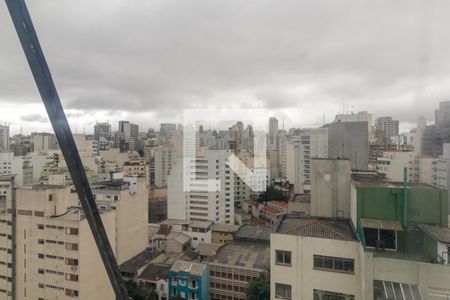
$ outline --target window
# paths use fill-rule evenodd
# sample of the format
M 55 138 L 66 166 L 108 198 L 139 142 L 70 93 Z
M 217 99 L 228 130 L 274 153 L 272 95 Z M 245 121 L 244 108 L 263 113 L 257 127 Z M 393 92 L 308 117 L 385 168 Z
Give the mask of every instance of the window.
M 65 275 L 65 279 L 69 281 L 78 281 L 78 275 L 74 274 L 72 274 L 66 273 Z
M 332 292 L 319 290 L 314 290 L 313 295 L 313 299 L 316 300 L 353 300 L 355 299 L 354 295 L 350 295 L 339 293 Z
M 65 264 L 67 265 L 78 266 L 78 259 L 68 258 L 65 259 Z
M 354 261 L 353 259 L 349 259 L 333 257 L 314 255 L 314 269 L 319 270 L 324 270 L 341 272 L 348 273 L 354 273 Z
M 291 252 L 289 251 L 276 250 L 275 252 L 276 258 L 276 264 L 279 265 L 286 265 L 290 266 L 291 264 Z
M 76 251 L 78 250 L 78 244 L 74 243 L 67 243 L 66 241 L 65 247 L 67 250 L 71 250 Z
M 77 290 L 67 289 L 66 290 L 65 295 L 67 296 L 74 297 L 78 297 L 78 292 Z
M 66 234 L 71 235 L 78 235 L 78 228 L 74 228 L 66 227 Z
M 378 249 L 387 249 L 396 250 L 396 231 L 392 230 L 379 229 L 369 228 L 364 228 L 364 234 L 366 246 Z
M 44 225 L 42 224 L 37 224 L 37 228 L 40 230 L 43 230 L 44 229 Z
M 276 283 L 275 284 L 275 297 L 281 299 L 291 299 L 291 285 Z

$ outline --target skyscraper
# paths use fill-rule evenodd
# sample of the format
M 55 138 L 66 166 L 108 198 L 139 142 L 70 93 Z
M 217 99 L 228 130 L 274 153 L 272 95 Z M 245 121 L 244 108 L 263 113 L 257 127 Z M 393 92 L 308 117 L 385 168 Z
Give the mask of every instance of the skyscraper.
M 0 152 L 5 152 L 9 151 L 9 126 L 5 125 L 0 125 Z
M 422 140 L 422 154 L 431 156 L 436 158 L 443 154 L 443 143 L 450 143 L 450 101 L 440 102 L 440 108 L 435 111 L 435 124 L 426 127 L 423 133 Z
M 399 135 L 399 121 L 397 120 L 393 120 L 392 117 L 381 117 L 376 119 L 375 124 L 376 130 L 384 135 L 385 138 L 388 138 Z

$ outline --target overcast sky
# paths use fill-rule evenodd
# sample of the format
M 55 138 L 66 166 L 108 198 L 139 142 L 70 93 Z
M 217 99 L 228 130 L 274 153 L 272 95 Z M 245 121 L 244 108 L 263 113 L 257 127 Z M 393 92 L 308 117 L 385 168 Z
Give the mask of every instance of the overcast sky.
M 220 1 L 160 0 L 40 0 L 28 2 L 30 12 L 73 131 L 91 132 L 94 122 L 109 120 L 115 130 L 119 119 L 130 119 L 145 129 L 158 126 L 161 121 L 180 122 L 182 108 L 268 108 L 276 116 L 285 120 L 286 127 L 322 125 L 324 115 L 328 123 L 337 112 L 368 110 L 376 117 L 386 115 L 399 119 L 403 130 L 411 129 L 418 116 L 423 115 L 432 123 L 438 102 L 450 99 L 450 1 L 380 1 L 304 1 L 224 0 Z M 48 120 L 4 2 L 0 2 L 0 122 L 9 122 L 13 133 L 37 130 L 50 130 Z

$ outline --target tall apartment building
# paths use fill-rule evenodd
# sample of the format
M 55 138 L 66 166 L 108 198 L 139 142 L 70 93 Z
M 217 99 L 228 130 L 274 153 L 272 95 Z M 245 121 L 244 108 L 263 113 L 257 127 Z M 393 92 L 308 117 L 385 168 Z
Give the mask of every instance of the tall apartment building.
M 186 158 L 191 160 L 189 164 L 184 165 L 182 159 L 179 159 L 173 167 L 168 179 L 168 218 L 196 221 L 210 221 L 223 224 L 234 224 L 234 174 L 226 163 L 227 158 L 233 153 L 231 150 L 204 150 L 201 154 L 196 156 L 194 159 Z M 183 179 L 183 175 L 188 177 Z
M 121 135 L 122 143 L 124 143 L 128 145 L 126 148 L 129 150 L 135 150 L 135 151 L 139 150 L 139 126 L 128 121 L 119 121 L 119 132 Z
M 436 158 L 443 154 L 443 143 L 450 143 L 450 101 L 440 102 L 440 108 L 435 111 L 435 124 L 426 127 L 423 132 L 422 141 L 422 154 L 432 156 Z
M 16 238 L 13 234 L 16 230 L 16 220 L 11 213 L 8 213 L 8 209 L 15 207 L 14 184 L 14 178 L 11 176 L 4 176 L 0 175 L 0 298 L 3 299 L 8 300 L 16 298 L 16 281 L 15 274 L 17 273 L 15 268 L 16 254 L 13 250 L 15 248 Z
M 7 275 L 5 279 L 0 276 L 0 286 L 13 288 L 11 292 L 7 291 L 2 299 L 112 299 L 114 295 L 88 224 L 71 193 L 69 187 L 50 185 L 39 185 L 24 189 L 19 189 L 10 198 L 7 193 L 6 210 L 0 213 L 0 219 L 2 223 L 2 234 L 6 234 L 6 238 L 0 240 L 0 249 L 7 249 L 1 260 Z M 114 226 L 115 214 L 113 210 L 103 209 L 100 214 L 109 238 L 114 248 L 115 234 Z M 4 232 L 5 229 L 11 233 Z
M 295 193 L 303 193 L 305 188 L 305 172 L 305 145 L 303 145 L 297 136 L 289 141 L 280 141 L 281 163 L 281 177 L 287 179 L 290 183 L 294 184 L 294 189 Z
M 274 117 L 271 117 L 269 120 L 269 124 L 268 143 L 268 147 L 266 147 L 270 150 L 278 150 L 279 148 L 279 134 L 278 119 Z
M 101 123 L 96 123 L 94 126 L 94 132 L 95 140 L 97 141 L 99 150 L 108 150 L 109 148 L 109 141 L 111 140 L 112 136 L 111 129 L 111 125 L 107 122 L 103 122 Z
M 97 141 L 100 140 L 101 137 L 108 139 L 112 138 L 111 137 L 111 125 L 107 122 L 103 122 L 99 123 L 97 122 L 94 126 L 94 134 L 95 138 Z
M 167 178 L 172 168 L 172 166 L 176 158 L 175 148 L 169 144 L 164 144 L 158 146 L 154 148 L 154 186 L 159 188 L 167 186 Z
M 375 125 L 377 132 L 381 132 L 383 133 L 385 138 L 390 138 L 399 134 L 399 121 L 397 120 L 393 120 L 392 117 L 388 117 L 384 116 L 386 117 L 380 117 L 375 120 Z
M 0 124 L 0 152 L 4 152 L 9 151 L 9 126 Z
M 408 181 L 414 183 L 420 183 L 435 184 L 435 179 L 436 171 L 435 171 L 437 159 L 431 157 L 419 156 L 415 152 L 409 151 L 410 152 L 394 151 L 385 151 L 382 157 L 378 158 L 376 167 L 378 172 L 385 174 L 387 179 L 394 181 L 403 181 L 403 169 L 408 167 Z
M 65 185 L 47 184 L 40 184 L 17 189 L 15 195 L 10 188 L 11 181 L 2 179 L 0 184 L 0 231 L 0 281 L 0 299 L 111 299 L 115 297 L 90 229 L 73 187 Z M 141 183 L 137 182 L 137 188 L 129 189 L 127 181 L 117 180 L 113 182 L 97 183 L 93 188 L 103 223 L 108 237 L 119 264 L 133 257 L 145 249 L 148 237 L 147 228 L 146 195 L 142 196 L 140 189 Z M 58 178 L 50 178 L 49 183 L 58 182 Z M 3 291 L 7 297 L 1 297 Z
M 328 128 L 311 128 L 309 129 L 303 129 L 300 135 L 300 141 L 303 146 L 304 159 L 303 157 L 304 169 L 303 173 L 305 184 L 305 188 L 309 191 L 311 183 L 310 176 L 310 171 L 311 159 L 318 158 L 324 158 L 328 157 Z
M 349 159 L 351 160 L 353 169 L 364 170 L 368 170 L 368 135 L 367 122 L 334 122 L 329 125 L 328 136 L 328 158 L 336 158 Z

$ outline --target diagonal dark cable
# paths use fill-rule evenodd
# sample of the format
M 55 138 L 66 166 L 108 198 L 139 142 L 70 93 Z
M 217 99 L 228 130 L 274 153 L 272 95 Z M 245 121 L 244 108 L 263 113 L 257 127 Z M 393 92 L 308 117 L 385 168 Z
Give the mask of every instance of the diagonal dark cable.
M 128 299 L 127 291 L 124 284 L 121 274 L 102 222 L 83 166 L 71 131 L 50 72 L 27 8 L 24 0 L 5 0 L 25 54 L 55 133 L 57 139 L 64 157 L 88 222 L 95 240 L 104 265 L 118 300 L 124 300 Z

